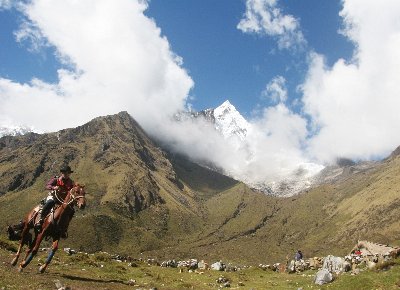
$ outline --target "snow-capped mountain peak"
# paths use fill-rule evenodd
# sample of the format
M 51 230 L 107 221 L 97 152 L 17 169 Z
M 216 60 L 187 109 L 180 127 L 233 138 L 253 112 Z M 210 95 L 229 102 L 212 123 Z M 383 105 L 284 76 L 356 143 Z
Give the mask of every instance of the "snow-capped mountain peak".
M 190 120 L 195 120 L 201 118 L 213 125 L 216 131 L 220 133 L 226 141 L 230 148 L 234 148 L 244 159 L 245 164 L 240 168 L 233 166 L 222 166 L 224 174 L 228 175 L 247 184 L 249 186 L 253 188 L 272 195 L 283 196 L 289 196 L 294 195 L 310 187 L 315 182 L 314 177 L 323 167 L 317 164 L 304 162 L 292 167 L 287 173 L 281 176 L 277 176 L 275 180 L 271 180 L 271 176 L 255 176 L 250 167 L 246 168 L 247 164 L 260 165 L 262 159 L 257 151 L 257 144 L 254 144 L 258 129 L 245 119 L 228 100 L 227 100 L 215 109 L 209 109 L 198 112 L 183 112 L 175 116 L 177 121 Z
M 246 136 L 250 129 L 250 125 L 236 109 L 227 99 L 223 104 L 218 107 L 214 109 L 214 114 L 216 129 L 222 133 L 225 138 L 229 138 L 235 136 L 239 137 L 243 141 L 246 137 Z
M 23 135 L 30 132 L 34 132 L 34 130 L 32 127 L 24 126 L 14 126 L 0 125 L 0 137 L 7 136 L 14 136 Z

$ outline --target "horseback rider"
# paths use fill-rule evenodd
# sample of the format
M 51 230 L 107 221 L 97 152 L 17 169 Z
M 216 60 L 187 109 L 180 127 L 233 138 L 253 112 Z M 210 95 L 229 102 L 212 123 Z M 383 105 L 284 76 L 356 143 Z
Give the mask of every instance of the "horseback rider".
M 63 166 L 60 170 L 62 176 L 56 176 L 50 179 L 46 185 L 45 189 L 50 190 L 47 198 L 45 203 L 43 206 L 40 216 L 40 218 L 35 226 L 39 230 L 41 230 L 42 225 L 46 217 L 50 211 L 55 205 L 56 203 L 60 203 L 60 196 L 65 197 L 69 190 L 73 188 L 74 184 L 73 180 L 70 178 L 70 174 L 73 172 L 69 166 Z M 57 200 L 55 200 L 55 195 L 58 195 Z

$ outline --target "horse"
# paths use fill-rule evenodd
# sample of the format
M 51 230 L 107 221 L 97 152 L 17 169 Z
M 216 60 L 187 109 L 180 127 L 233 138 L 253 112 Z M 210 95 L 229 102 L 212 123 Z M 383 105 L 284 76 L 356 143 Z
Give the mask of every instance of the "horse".
M 84 209 L 86 205 L 85 191 L 83 185 L 75 184 L 71 191 L 70 189 L 63 200 L 59 195 L 55 194 L 56 199 L 60 205 L 50 212 L 43 221 L 43 225 L 39 231 L 35 229 L 35 220 L 38 218 L 39 206 L 37 206 L 28 213 L 23 221 L 24 225 L 22 232 L 18 250 L 14 258 L 11 263 L 14 267 L 17 263 L 21 252 L 31 229 L 33 228 L 35 235 L 33 241 L 28 247 L 24 260 L 20 263 L 19 268 L 20 272 L 29 264 L 38 251 L 41 243 L 44 238 L 52 238 L 52 248 L 44 264 L 40 266 L 39 271 L 41 274 L 46 270 L 58 248 L 59 241 L 63 234 L 67 232 L 68 226 L 75 212 L 74 206 L 76 205 L 79 209 Z

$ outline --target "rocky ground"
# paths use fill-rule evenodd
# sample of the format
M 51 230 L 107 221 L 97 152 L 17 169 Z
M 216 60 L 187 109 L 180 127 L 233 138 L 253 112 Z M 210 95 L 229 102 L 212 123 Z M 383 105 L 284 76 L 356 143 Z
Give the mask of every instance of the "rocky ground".
M 400 260 L 395 259 L 381 267 L 370 269 L 366 266 L 361 268 L 356 275 L 352 272 L 333 273 L 334 280 L 329 284 L 321 286 L 315 284 L 316 268 L 290 273 L 279 271 L 283 268 L 263 265 L 256 266 L 232 265 L 228 263 L 218 263 L 226 266 L 218 269 L 211 265 L 206 270 L 201 262 L 187 261 L 179 261 L 174 265 L 167 265 L 165 260 L 163 265 L 155 259 L 124 257 L 101 252 L 90 254 L 61 249 L 57 253 L 52 263 L 44 274 L 38 273 L 38 268 L 47 256 L 46 249 L 42 250 L 29 266 L 20 273 L 10 263 L 15 250 L 15 244 L 2 240 L 0 250 L 0 289 L 143 289 L 216 289 L 220 288 L 241 289 L 322 289 L 328 287 L 332 289 L 398 289 L 400 285 Z

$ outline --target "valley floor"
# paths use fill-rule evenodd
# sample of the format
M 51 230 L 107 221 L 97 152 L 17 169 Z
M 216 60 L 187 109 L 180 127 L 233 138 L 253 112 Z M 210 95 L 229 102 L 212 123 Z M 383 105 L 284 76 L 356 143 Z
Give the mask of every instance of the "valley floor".
M 91 255 L 80 253 L 69 255 L 62 250 L 58 251 L 46 273 L 42 274 L 38 273 L 38 267 L 46 258 L 47 252 L 39 252 L 37 256 L 32 262 L 22 273 L 18 272 L 16 267 L 10 265 L 16 244 L 2 240 L 0 244 L 0 289 L 58 289 L 64 287 L 63 289 L 110 289 L 157 289 L 161 290 L 174 289 L 217 289 L 223 286 L 217 282 L 218 278 L 223 277 L 229 280 L 230 289 L 323 289 L 400 289 L 400 260 L 395 260 L 392 267 L 386 271 L 376 271 L 366 270 L 355 276 L 346 273 L 339 276 L 332 283 L 322 286 L 315 285 L 313 281 L 316 271 L 308 271 L 298 274 L 277 273 L 270 270 L 265 271 L 257 267 L 251 267 L 235 272 L 221 272 L 209 270 L 189 272 L 187 269 L 182 272 L 176 268 L 164 268 L 142 262 L 134 262 L 133 266 L 126 262 L 120 262 L 110 259 L 108 255 L 99 253 Z

